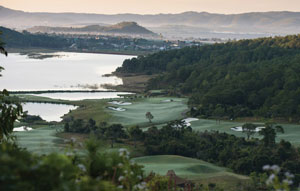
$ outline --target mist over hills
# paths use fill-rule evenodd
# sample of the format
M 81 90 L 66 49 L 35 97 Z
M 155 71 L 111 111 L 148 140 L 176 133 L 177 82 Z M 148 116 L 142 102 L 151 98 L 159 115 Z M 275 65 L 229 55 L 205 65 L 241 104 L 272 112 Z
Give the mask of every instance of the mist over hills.
M 142 26 L 146 27 L 156 33 L 161 33 L 166 36 L 191 37 L 211 36 L 213 34 L 217 37 L 232 37 L 245 38 L 249 37 L 252 38 L 264 36 L 293 34 L 300 33 L 300 12 L 258 12 L 239 14 L 231 14 L 227 15 L 221 14 L 215 14 L 204 12 L 186 12 L 178 14 L 162 14 L 150 15 L 128 14 L 117 14 L 113 15 L 95 14 L 71 13 L 32 13 L 13 10 L 0 6 L 0 25 L 21 30 L 30 28 L 36 26 L 73 26 L 86 23 L 101 24 L 107 24 L 109 25 L 126 21 L 132 21 L 136 22 Z M 179 27 L 181 29 L 176 31 Z
M 158 36 L 158 35 L 147 29 L 139 25 L 135 22 L 123 22 L 113 25 L 106 26 L 96 25 L 89 25 L 82 27 L 59 27 L 41 26 L 37 26 L 27 29 L 28 32 L 35 33 L 39 32 L 46 33 L 82 33 L 80 34 L 87 33 L 93 33 L 98 34 L 96 33 L 107 34 L 116 34 L 133 35 L 154 36 Z

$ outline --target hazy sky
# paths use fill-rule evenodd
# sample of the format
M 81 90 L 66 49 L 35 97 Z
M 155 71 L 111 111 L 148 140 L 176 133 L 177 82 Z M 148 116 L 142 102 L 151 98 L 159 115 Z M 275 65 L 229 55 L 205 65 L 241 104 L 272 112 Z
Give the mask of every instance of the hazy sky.
M 205 11 L 215 13 L 237 13 L 259 11 L 300 11 L 300 0 L 0 0 L 0 5 L 14 9 L 35 12 L 74 12 L 97 13 L 109 14 L 122 13 L 136 13 L 145 14 L 168 13 L 176 13 L 188 11 L 199 11 L 197 12 Z

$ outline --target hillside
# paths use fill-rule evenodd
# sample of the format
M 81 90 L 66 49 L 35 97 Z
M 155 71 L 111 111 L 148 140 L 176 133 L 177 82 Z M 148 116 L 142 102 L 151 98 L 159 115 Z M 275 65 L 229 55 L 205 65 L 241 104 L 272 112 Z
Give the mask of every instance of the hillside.
M 10 28 L 25 29 L 37 26 L 74 26 L 86 23 L 103 24 L 113 24 L 125 21 L 134 21 L 145 27 L 149 28 L 156 33 L 162 33 L 163 35 L 172 36 L 193 36 L 220 37 L 235 37 L 240 38 L 266 36 L 278 34 L 291 34 L 300 33 L 300 13 L 296 12 L 260 12 L 254 13 L 232 14 L 225 15 L 223 14 L 215 14 L 204 12 L 186 12 L 178 14 L 165 14 L 149 15 L 127 14 L 108 15 L 100 14 L 64 13 L 32 13 L 8 9 L 0 6 L 0 25 L 5 26 Z M 175 30 L 176 26 L 181 26 L 181 30 L 178 32 Z M 166 30 L 166 26 L 171 29 L 172 32 Z
M 122 22 L 117 24 L 108 26 L 92 25 L 90 25 L 82 27 L 58 27 L 38 26 L 27 29 L 27 31 L 34 33 L 40 32 L 45 33 L 96 33 L 109 34 L 113 34 L 142 35 L 148 35 L 155 36 L 156 34 L 143 27 L 139 25 L 135 22 Z
M 170 93 L 190 95 L 189 103 L 192 107 L 191 114 L 195 116 L 209 117 L 209 116 L 233 118 L 251 116 L 258 116 L 270 118 L 283 117 L 290 120 L 299 122 L 300 104 L 299 98 L 300 94 L 300 80 L 299 76 L 300 60 L 300 35 L 297 36 L 291 36 L 271 38 L 264 38 L 253 40 L 245 40 L 223 44 L 219 44 L 187 48 L 176 50 L 160 52 L 147 56 L 125 60 L 122 67 L 117 69 L 117 72 L 124 73 L 157 73 L 162 75 L 151 80 L 148 85 L 148 89 L 169 89 Z
M 25 32 L 21 33 L 7 28 L 3 27 L 0 26 L 1 36 L 1 38 L 5 39 L 4 42 L 7 48 L 28 48 L 32 47 L 53 48 L 63 48 L 67 47 L 71 45 L 66 39 L 59 37 L 52 37 L 44 35 L 39 34 L 35 35 L 29 34 L 31 33 Z
M 159 174 L 163 176 L 166 175 L 169 170 L 174 170 L 177 176 L 191 180 L 198 181 L 196 182 L 206 183 L 212 181 L 216 181 L 218 185 L 222 185 L 225 190 L 231 190 L 238 189 L 235 186 L 237 182 L 245 182 L 250 179 L 245 176 L 233 173 L 228 169 L 220 167 L 210 163 L 204 162 L 204 161 L 191 158 L 174 155 L 157 155 L 153 156 L 145 156 L 132 159 L 139 164 L 144 166 L 145 173 L 148 174 L 152 172 Z

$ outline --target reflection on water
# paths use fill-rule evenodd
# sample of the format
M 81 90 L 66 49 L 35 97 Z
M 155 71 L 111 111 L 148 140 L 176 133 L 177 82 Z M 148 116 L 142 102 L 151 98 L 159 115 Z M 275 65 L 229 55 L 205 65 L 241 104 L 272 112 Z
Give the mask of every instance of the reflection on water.
M 56 54 L 61 56 L 57 57 L 53 57 L 41 60 L 42 59 L 35 59 L 29 58 L 25 55 L 15 54 L 9 54 L 8 57 L 0 56 L 0 64 L 6 69 L 0 73 L 3 75 L 0 79 L 0 90 L 5 88 L 12 91 L 31 90 L 56 90 L 60 89 L 69 90 L 77 90 L 101 88 L 101 85 L 106 84 L 122 84 L 122 79 L 115 77 L 103 77 L 102 75 L 113 72 L 117 67 L 121 66 L 124 60 L 133 56 L 101 54 L 79 53 L 73 53 L 61 52 Z
M 38 103 L 25 103 L 23 106 L 23 110 L 28 112 L 29 115 L 38 115 L 43 119 L 47 121 L 61 121 L 61 117 L 65 114 L 66 114 L 71 110 L 73 110 L 77 108 L 77 107 L 71 105 L 57 104 Z
M 95 92 L 87 93 L 89 92 L 84 92 L 82 93 L 50 93 L 34 94 L 30 94 L 33 95 L 45 97 L 46 97 L 54 99 L 71 100 L 75 101 L 87 99 L 98 99 L 115 98 L 120 98 L 119 94 L 120 95 L 123 95 L 130 94 L 132 93 L 122 92 Z

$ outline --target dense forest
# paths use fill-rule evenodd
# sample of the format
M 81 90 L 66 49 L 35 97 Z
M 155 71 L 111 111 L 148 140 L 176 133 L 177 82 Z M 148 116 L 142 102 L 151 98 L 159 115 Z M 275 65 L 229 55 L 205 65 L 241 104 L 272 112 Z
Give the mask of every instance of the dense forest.
M 53 37 L 42 34 L 38 34 L 34 35 L 25 31 L 21 33 L 13 30 L 7 29 L 9 28 L 0 27 L 0 30 L 2 33 L 1 37 L 4 39 L 7 47 L 22 48 L 36 47 L 51 48 L 64 48 L 68 47 L 73 44 L 72 43 L 67 41 L 67 39 L 56 36 L 57 37 Z
M 191 106 L 191 113 L 195 116 L 210 117 L 208 116 L 234 118 L 248 116 L 260 116 L 270 118 L 284 117 L 290 120 L 299 120 L 300 108 L 300 78 L 299 74 L 300 70 L 300 35 L 270 38 L 263 38 L 252 40 L 244 40 L 233 42 L 195 47 L 189 47 L 177 50 L 165 51 L 124 61 L 123 66 L 115 70 L 120 73 L 125 73 L 162 74 L 157 77 L 152 79 L 148 84 L 148 89 L 168 89 L 172 93 L 190 95 L 189 103 Z

